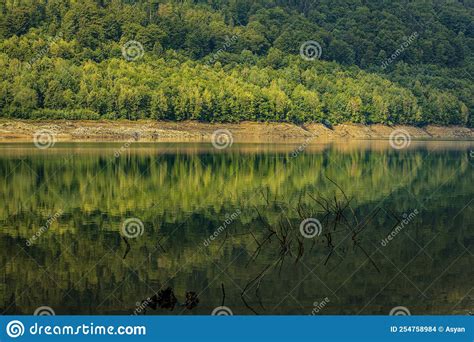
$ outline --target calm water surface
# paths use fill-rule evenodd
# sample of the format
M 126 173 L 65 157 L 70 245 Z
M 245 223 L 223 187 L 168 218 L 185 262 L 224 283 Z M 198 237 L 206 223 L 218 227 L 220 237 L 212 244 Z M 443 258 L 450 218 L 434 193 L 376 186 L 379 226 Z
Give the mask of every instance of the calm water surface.
M 0 309 L 2 313 L 32 314 L 38 306 L 49 306 L 58 314 L 143 314 L 146 300 L 151 299 L 145 314 L 210 314 L 214 308 L 225 304 L 236 314 L 388 314 L 393 307 L 405 306 L 414 314 L 465 314 L 474 310 L 473 275 L 474 232 L 473 213 L 474 144 L 470 142 L 413 142 L 409 149 L 395 150 L 383 141 L 327 145 L 312 144 L 303 151 L 296 145 L 236 145 L 222 151 L 205 144 L 133 144 L 129 147 L 118 144 L 58 144 L 46 150 L 39 150 L 31 144 L 0 144 L 0 272 Z M 311 225 L 302 235 L 301 222 L 309 217 L 321 223 L 314 236 Z

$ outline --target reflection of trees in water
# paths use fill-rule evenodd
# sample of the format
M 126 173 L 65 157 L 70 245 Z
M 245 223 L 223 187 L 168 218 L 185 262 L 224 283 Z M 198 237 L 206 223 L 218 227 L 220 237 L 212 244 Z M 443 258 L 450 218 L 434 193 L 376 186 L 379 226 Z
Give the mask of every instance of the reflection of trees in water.
M 270 203 L 266 193 L 261 191 L 267 207 L 263 211 L 270 211 L 269 206 L 276 206 L 280 208 L 280 217 L 275 225 L 269 224 L 260 212 L 259 208 L 255 208 L 262 226 L 267 230 L 260 242 L 250 230 L 249 234 L 254 238 L 257 246 L 248 263 L 255 261 L 264 249 L 277 248 L 276 260 L 264 266 L 257 276 L 248 282 L 241 293 L 241 298 L 247 308 L 257 315 L 259 313 L 244 299 L 248 291 L 253 287 L 255 288 L 255 295 L 261 308 L 265 310 L 260 293 L 262 279 L 273 269 L 278 269 L 280 275 L 286 259 L 296 264 L 307 254 L 311 254 L 317 239 L 322 232 L 327 244 L 329 251 L 323 265 L 327 266 L 330 259 L 334 254 L 336 247 L 340 247 L 340 242 L 332 238 L 337 234 L 346 232 L 351 238 L 353 248 L 359 248 L 374 267 L 376 271 L 380 273 L 380 269 L 361 243 L 359 236 L 367 227 L 374 216 L 378 214 L 381 208 L 374 209 L 367 219 L 360 222 L 351 205 L 352 199 L 348 197 L 342 188 L 330 178 L 326 177 L 334 186 L 336 190 L 332 196 L 325 197 L 321 194 L 301 193 L 297 205 L 293 208 L 291 204 L 284 205 L 280 202 Z M 315 220 L 318 226 L 312 228 L 317 229 L 312 236 L 305 235 L 304 224 L 307 220 Z M 288 215 L 288 211 L 294 211 L 298 219 L 291 219 Z M 311 201 L 310 205 L 304 202 L 304 197 L 309 197 Z M 276 244 L 271 243 L 276 239 Z
M 459 213 L 472 196 L 472 169 L 460 153 L 437 153 L 433 155 L 417 152 L 403 157 L 399 154 L 359 152 L 343 155 L 328 150 L 324 154 L 302 155 L 285 164 L 284 172 L 277 171 L 282 160 L 263 155 L 240 155 L 169 156 L 160 160 L 150 157 L 128 157 L 109 164 L 99 157 L 64 160 L 35 157 L 27 159 L 15 170 L 16 160 L 0 159 L 0 176 L 9 180 L 0 184 L 0 195 L 6 204 L 0 210 L 0 228 L 1 262 L 6 271 L 0 289 L 0 309 L 14 304 L 10 311 L 28 313 L 40 303 L 65 307 L 68 312 L 131 312 L 136 302 L 169 287 L 175 292 L 180 303 L 186 303 L 186 293 L 195 291 L 201 302 L 192 312 L 207 313 L 208 307 L 219 303 L 222 289 L 217 285 L 222 281 L 211 261 L 229 265 L 228 273 L 242 289 L 237 292 L 227 285 L 227 305 L 237 305 L 243 290 L 245 299 L 255 312 L 271 313 L 268 303 L 290 290 L 307 271 L 302 264 L 315 269 L 330 287 L 343 283 L 354 270 L 363 265 L 361 273 L 372 288 L 369 292 L 377 292 L 392 276 L 390 263 L 379 253 L 374 253 L 374 245 L 395 225 L 400 214 L 417 206 L 417 202 L 435 194 L 435 200 L 424 203 L 427 207 L 409 230 L 420 245 L 436 233 L 442 233 L 430 245 L 428 262 L 417 264 L 409 277 L 426 285 L 455 259 L 461 243 L 469 249 L 473 234 L 462 227 L 469 221 L 468 211 Z M 448 282 L 450 277 L 468 277 L 469 273 L 452 267 L 445 273 L 447 282 L 437 282 L 429 289 L 436 295 L 446 296 L 449 303 L 458 301 L 469 281 Z M 329 228 L 314 240 L 303 239 L 297 230 L 302 218 L 315 215 Z M 383 251 L 392 260 L 410 260 L 420 249 L 400 235 L 391 248 Z M 120 224 L 126 217 L 139 217 L 145 224 L 145 234 L 139 239 L 123 240 L 119 233 Z M 243 212 L 222 235 L 203 252 L 200 245 L 236 207 Z M 58 208 L 65 212 L 32 247 L 24 252 L 18 249 Z M 301 302 L 312 303 L 317 292 L 302 284 Z M 356 288 L 363 283 L 358 273 L 346 283 L 359 296 L 365 296 Z M 417 290 L 400 288 L 393 294 L 401 298 L 418 296 Z M 244 251 L 244 257 L 234 260 L 236 251 Z M 460 257 L 461 264 L 469 270 L 466 257 Z M 393 194 L 378 207 L 379 202 L 393 190 Z M 95 177 L 94 186 L 88 185 L 90 177 Z M 254 191 L 264 188 L 264 197 Z M 340 297 L 349 296 L 342 287 Z M 209 289 L 200 291 L 210 283 Z
M 18 212 L 18 208 L 38 210 L 37 201 L 44 204 L 44 215 L 49 215 L 54 206 L 65 205 L 69 211 L 75 208 L 90 213 L 97 209 L 118 216 L 138 212 L 145 208 L 155 208 L 149 215 L 169 213 L 170 208 L 182 209 L 168 216 L 166 220 L 179 222 L 182 218 L 174 215 L 207 210 L 207 214 L 212 215 L 210 208 L 220 211 L 229 203 L 240 206 L 239 199 L 261 187 L 269 188 L 274 195 L 283 196 L 292 203 L 297 202 L 298 192 L 308 187 L 316 187 L 319 192 L 331 191 L 331 184 L 325 180 L 325 173 L 342 186 L 348 194 L 358 194 L 358 201 L 375 200 L 389 194 L 399 180 L 402 186 L 410 186 L 413 193 L 437 185 L 439 179 L 449 178 L 456 169 L 456 165 L 450 164 L 454 153 L 446 153 L 427 156 L 426 152 L 411 153 L 406 156 L 388 151 L 377 153 L 359 151 L 343 154 L 331 150 L 316 154 L 303 154 L 294 159 L 288 154 L 276 160 L 271 153 L 263 155 L 231 154 L 124 156 L 116 159 L 96 155 L 79 157 L 64 160 L 60 157 L 47 157 L 35 156 L 27 159 L 22 163 L 16 158 L 1 159 L 0 176 L 9 180 L 0 184 L 0 195 L 5 204 L 0 210 L 0 217 Z M 461 173 L 468 171 L 470 166 L 466 158 L 459 158 Z M 202 205 L 204 198 L 210 205 Z M 417 178 L 424 182 L 413 182 Z

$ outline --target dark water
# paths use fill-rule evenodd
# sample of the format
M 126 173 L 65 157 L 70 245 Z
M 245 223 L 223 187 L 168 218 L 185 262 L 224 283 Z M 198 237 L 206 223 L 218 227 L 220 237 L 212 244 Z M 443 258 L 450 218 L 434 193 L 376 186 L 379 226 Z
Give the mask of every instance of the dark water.
M 120 144 L 58 144 L 44 151 L 28 144 L 0 145 L 0 280 L 0 310 L 4 313 L 32 314 L 37 307 L 49 306 L 58 314 L 122 314 L 143 313 L 140 303 L 147 298 L 154 297 L 146 314 L 210 314 L 214 308 L 223 304 L 237 314 L 388 314 L 393 307 L 404 306 L 414 314 L 466 314 L 474 309 L 473 275 L 474 232 L 473 215 L 473 143 L 412 142 L 410 149 L 398 151 L 381 142 L 310 146 L 303 152 L 294 153 L 296 145 L 236 145 L 220 152 L 209 145 L 137 145 L 120 149 Z M 312 238 L 305 238 L 300 231 L 300 223 L 307 218 L 319 219 L 322 230 Z M 136 233 L 133 224 L 122 230 L 124 222 L 138 222 Z

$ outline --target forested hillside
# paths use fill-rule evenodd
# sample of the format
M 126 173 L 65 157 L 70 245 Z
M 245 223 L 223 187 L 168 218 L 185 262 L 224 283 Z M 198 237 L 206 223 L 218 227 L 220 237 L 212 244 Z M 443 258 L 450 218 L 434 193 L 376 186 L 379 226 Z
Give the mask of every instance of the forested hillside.
M 474 1 L 390 0 L 213 0 L 200 1 L 152 0 L 0 0 L 0 115 L 7 118 L 132 119 L 227 121 L 256 120 L 260 121 L 321 122 L 328 125 L 346 122 L 356 123 L 473 125 L 474 101 L 474 24 Z

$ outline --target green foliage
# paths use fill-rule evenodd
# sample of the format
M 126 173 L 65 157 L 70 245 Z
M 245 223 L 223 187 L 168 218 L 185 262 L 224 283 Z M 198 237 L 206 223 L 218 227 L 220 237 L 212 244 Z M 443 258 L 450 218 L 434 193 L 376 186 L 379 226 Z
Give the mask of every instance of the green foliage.
M 472 56 L 474 11 L 471 4 L 455 1 L 444 4 L 427 1 L 420 4 L 403 0 L 388 2 L 331 1 L 233 0 L 183 2 L 175 0 L 140 1 L 111 0 L 103 1 L 23 0 L 18 4 L 8 0 L 0 5 L 0 75 L 0 116 L 21 118 L 107 118 L 224 121 L 234 122 L 244 120 L 340 123 L 344 122 L 397 124 L 451 124 L 472 125 L 474 108 Z M 299 57 L 301 43 L 312 40 L 322 46 L 322 60 L 306 61 Z M 135 61 L 126 61 L 122 56 L 122 45 L 132 40 L 142 43 L 145 56 Z

